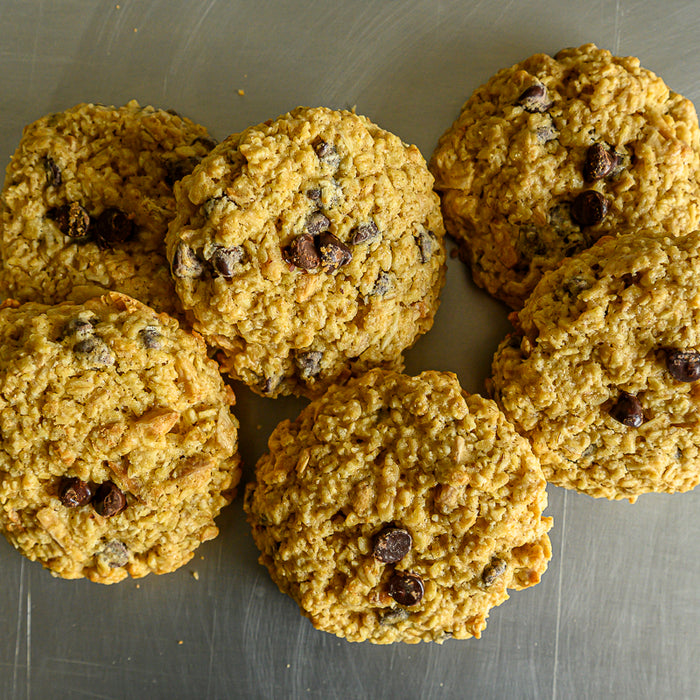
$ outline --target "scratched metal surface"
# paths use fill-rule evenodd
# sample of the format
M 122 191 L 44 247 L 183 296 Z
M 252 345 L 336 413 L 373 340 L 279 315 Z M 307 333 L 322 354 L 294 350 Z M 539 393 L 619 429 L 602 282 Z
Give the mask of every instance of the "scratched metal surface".
M 312 629 L 256 563 L 256 554 L 237 500 L 220 519 L 221 537 L 201 548 L 192 563 L 176 573 L 108 586 L 52 579 L 38 564 L 29 563 L 0 539 L 0 698 L 450 698 L 700 698 L 700 527 L 697 516 L 700 494 L 643 497 L 635 504 L 602 502 L 550 487 L 554 559 L 540 586 L 518 594 L 493 612 L 483 639 L 434 645 L 380 647 L 348 643 Z M 634 54 L 697 104 L 700 99 L 700 4 L 690 0 L 594 2 L 455 2 L 430 0 L 355 2 L 231 0 L 140 0 L 80 1 L 0 0 L 0 158 L 4 168 L 26 122 L 84 100 L 120 104 L 130 99 L 175 109 L 208 126 L 218 138 L 303 104 L 352 107 L 421 148 L 426 158 L 468 94 L 495 71 L 534 53 L 592 41 L 621 54 Z M 508 327 L 505 309 L 472 286 L 461 264 L 451 259 L 443 303 L 434 329 L 409 355 L 409 370 L 433 368 L 456 371 L 467 389 L 480 392 L 494 348 Z M 295 416 L 303 401 L 259 399 L 240 388 L 238 410 L 247 477 L 278 419 Z

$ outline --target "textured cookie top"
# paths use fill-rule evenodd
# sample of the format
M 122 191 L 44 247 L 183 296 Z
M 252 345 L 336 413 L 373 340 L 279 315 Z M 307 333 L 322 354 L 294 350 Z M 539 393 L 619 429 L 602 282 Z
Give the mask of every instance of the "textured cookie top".
M 53 304 L 67 299 L 82 300 L 109 288 L 133 296 L 161 311 L 174 312 L 178 308 L 165 256 L 164 239 L 168 223 L 174 213 L 173 183 L 192 169 L 214 144 L 204 128 L 180 116 L 131 102 L 120 108 L 82 103 L 64 112 L 47 115 L 27 127 L 6 172 L 0 224 L 1 259 L 0 294 L 20 300 Z
M 501 344 L 494 359 L 492 379 L 496 400 L 521 433 L 530 439 L 549 482 L 596 496 L 632 499 L 648 491 L 676 492 L 691 489 L 700 481 L 700 384 L 695 380 L 700 374 L 700 232 L 671 238 L 662 232 L 627 234 L 616 239 L 606 238 L 587 251 L 564 262 L 559 269 L 544 276 L 523 309 L 512 317 L 517 332 Z
M 225 139 L 176 189 L 178 212 L 168 231 L 168 254 L 178 294 L 199 333 L 223 351 L 224 370 L 265 396 L 293 393 L 317 395 L 329 384 L 354 370 L 360 372 L 376 365 L 402 367 L 401 352 L 431 327 L 444 277 L 444 230 L 433 180 L 419 151 L 353 112 L 301 108 Z
M 376 643 L 433 641 L 480 636 L 490 608 L 508 599 L 507 589 L 520 589 L 537 584 L 551 554 L 547 532 L 552 520 L 541 515 L 546 503 L 545 480 L 527 442 L 517 434 L 492 401 L 463 393 L 454 374 L 428 371 L 414 378 L 377 368 L 341 387 L 334 387 L 303 410 L 295 422 L 283 421 L 269 439 L 269 451 L 256 465 L 256 482 L 247 486 L 245 507 L 264 564 L 281 590 L 294 598 L 316 627 L 354 641 L 369 640 Z
M 109 584 L 127 577 L 171 571 L 189 560 L 198 544 L 218 534 L 213 519 L 232 496 L 240 476 L 237 448 L 237 421 L 229 411 L 235 397 L 222 381 L 215 363 L 207 357 L 202 339 L 181 330 L 172 318 L 155 312 L 126 296 L 112 293 L 80 305 L 67 302 L 54 307 L 6 302 L 0 312 L 0 527 L 19 551 L 65 578 L 84 577 Z
M 662 79 L 641 67 L 638 58 L 614 56 L 590 44 L 574 49 L 563 50 L 553 58 L 541 53 L 498 73 L 470 97 L 457 120 L 442 137 L 430 163 L 441 195 L 447 230 L 462 242 L 477 283 L 515 308 L 520 308 L 544 271 L 555 268 L 562 259 L 588 247 L 605 233 L 616 234 L 646 228 L 660 228 L 674 235 L 695 229 L 700 221 L 699 134 L 696 111 L 690 101 L 669 90 Z

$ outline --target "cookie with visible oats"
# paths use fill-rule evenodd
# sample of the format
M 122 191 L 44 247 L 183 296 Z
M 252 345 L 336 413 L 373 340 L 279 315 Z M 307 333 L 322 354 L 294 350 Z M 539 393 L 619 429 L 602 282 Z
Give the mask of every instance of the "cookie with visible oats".
M 598 497 L 633 500 L 645 492 L 677 492 L 691 490 L 700 480 L 700 283 L 700 232 L 673 237 L 659 231 L 608 237 L 544 276 L 522 310 L 511 316 L 517 330 L 501 344 L 494 358 L 492 384 L 495 399 L 516 428 L 531 441 L 549 482 Z
M 63 112 L 48 115 L 27 126 L 6 172 L 0 219 L 0 296 L 52 304 L 71 298 L 79 302 L 109 289 L 135 297 L 162 312 L 177 313 L 178 307 L 165 254 L 164 241 L 167 225 L 174 214 L 173 183 L 188 172 L 214 145 L 205 128 L 175 114 L 130 102 L 121 108 L 83 103 Z
M 0 311 L 0 529 L 19 551 L 64 578 L 86 577 L 99 583 L 113 583 L 126 577 L 169 572 L 188 562 L 199 543 L 217 536 L 214 518 L 232 498 L 240 476 L 236 420 L 229 410 L 234 401 L 233 393 L 223 382 L 215 362 L 208 359 L 202 338 L 181 330 L 174 318 L 156 312 L 125 295 L 111 293 L 82 304 L 66 302 L 56 306 L 6 301 Z
M 403 367 L 402 352 L 431 327 L 445 270 L 444 229 L 432 178 L 419 151 L 355 113 L 324 108 L 301 108 L 227 138 L 176 187 L 177 215 L 169 227 L 167 244 L 176 290 L 196 329 L 221 352 L 223 370 L 265 396 L 288 394 L 319 395 L 329 384 L 374 366 Z
M 454 374 L 429 371 L 413 377 L 377 368 L 328 392 L 305 408 L 294 422 L 282 421 L 269 439 L 269 452 L 257 462 L 254 482 L 246 488 L 245 508 L 263 563 L 280 589 L 291 596 L 316 628 L 355 641 L 368 640 L 375 643 L 434 641 L 481 636 L 490 609 L 508 599 L 508 589 L 518 590 L 537 584 L 551 555 L 548 534 L 552 519 L 542 517 L 546 497 L 544 476 L 526 440 L 519 436 L 491 400 L 463 392 Z
M 700 134 L 695 108 L 690 101 L 670 90 L 662 79 L 640 66 L 638 58 L 613 56 L 610 52 L 589 44 L 559 52 L 554 58 L 540 53 L 495 75 L 466 101 L 458 118 L 440 139 L 430 163 L 441 196 L 446 228 L 461 244 L 462 257 L 470 263 L 476 283 L 518 310 L 545 271 L 555 268 L 563 258 L 581 252 L 603 236 L 656 227 L 674 235 L 695 229 L 700 222 Z

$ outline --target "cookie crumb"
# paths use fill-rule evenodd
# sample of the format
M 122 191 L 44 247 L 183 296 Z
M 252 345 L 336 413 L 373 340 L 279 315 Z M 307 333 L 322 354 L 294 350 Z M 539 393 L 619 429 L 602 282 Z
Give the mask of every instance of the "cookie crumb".
M 197 581 L 199 580 L 199 575 L 198 571 L 195 570 L 190 572 L 193 578 Z
M 245 91 L 243 89 L 239 89 L 238 88 L 237 93 L 239 96 L 243 96 L 245 95 Z
M 183 645 L 184 641 L 183 643 L 183 640 L 178 640 L 177 644 L 179 645 Z

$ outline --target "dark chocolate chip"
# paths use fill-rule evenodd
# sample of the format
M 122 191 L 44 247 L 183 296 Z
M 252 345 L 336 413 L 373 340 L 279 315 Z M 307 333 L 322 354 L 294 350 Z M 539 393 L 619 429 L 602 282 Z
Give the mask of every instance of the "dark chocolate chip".
M 626 392 L 621 392 L 617 401 L 611 408 L 609 412 L 612 418 L 625 425 L 631 427 L 638 427 L 643 423 L 644 419 L 643 411 L 641 403 L 637 397 Z
M 321 259 L 319 253 L 316 248 L 314 237 L 308 233 L 304 233 L 295 238 L 287 248 L 283 250 L 283 254 L 286 260 L 297 267 L 306 270 L 311 270 L 315 269 L 320 265 Z
M 506 571 L 507 565 L 501 558 L 494 558 L 484 569 L 481 577 L 482 581 L 485 586 L 490 586 Z
M 170 159 L 163 161 L 166 172 L 164 180 L 168 186 L 173 187 L 175 183 L 191 173 L 200 162 L 200 158 L 190 156 L 190 157 L 175 159 Z
M 683 351 L 675 349 L 666 349 L 666 361 L 667 367 L 671 375 L 680 382 L 693 382 L 700 379 L 700 353 L 693 351 Z
M 172 264 L 172 273 L 175 278 L 196 278 L 201 277 L 204 271 L 204 267 L 202 262 L 191 247 L 180 241 L 175 251 Z
M 85 361 L 91 369 L 98 369 L 113 365 L 115 361 L 113 353 L 104 341 L 100 338 L 90 334 L 89 336 L 75 343 L 72 348 L 75 353 L 82 355 Z
M 195 139 L 193 143 L 198 143 L 202 145 L 206 150 L 210 151 L 218 145 L 218 141 L 212 137 L 199 136 Z
M 315 202 L 320 203 L 322 199 L 322 190 L 318 187 L 314 187 L 306 191 L 306 196 L 311 200 Z
M 388 273 L 382 270 L 379 273 L 371 290 L 370 295 L 375 296 L 383 296 L 390 290 L 392 285 L 390 277 Z
M 416 240 L 420 251 L 421 263 L 425 263 L 429 260 L 433 250 L 433 243 L 434 237 L 432 233 L 425 230 L 421 230 Z
M 61 480 L 58 492 L 59 499 L 64 506 L 70 508 L 78 507 L 90 502 L 92 495 L 92 491 L 89 484 L 76 477 L 66 477 Z
M 408 554 L 412 545 L 412 538 L 409 532 L 402 528 L 391 526 L 386 527 L 375 536 L 373 546 L 373 554 L 376 559 L 385 563 L 395 563 L 399 561 Z
M 94 324 L 89 320 L 83 319 L 79 317 L 75 317 L 68 321 L 63 328 L 62 337 L 74 336 L 76 340 L 83 340 L 93 335 L 94 333 Z
M 127 504 L 125 495 L 112 481 L 106 481 L 99 486 L 92 501 L 92 504 L 97 513 L 105 517 L 111 517 L 119 513 L 125 509 Z
M 323 356 L 322 352 L 313 350 L 298 353 L 295 359 L 300 375 L 302 379 L 307 379 L 317 376 L 321 370 L 321 363 Z
M 618 162 L 618 157 L 605 144 L 595 143 L 587 149 L 586 158 L 583 169 L 583 173 L 585 181 L 592 182 L 604 178 L 613 173 Z
M 139 331 L 139 336 L 144 347 L 148 349 L 160 349 L 162 346 L 162 336 L 158 329 L 154 326 L 147 326 Z
M 318 237 L 318 249 L 320 254 L 320 258 L 324 271 L 329 272 L 335 271 L 340 267 L 349 263 L 352 258 L 352 253 L 349 247 L 342 242 L 333 234 L 328 231 L 322 231 Z
M 422 599 L 424 592 L 424 585 L 420 576 L 412 573 L 401 571 L 395 571 L 389 581 L 388 593 L 399 605 L 410 606 L 418 604 Z
M 379 615 L 379 622 L 381 625 L 390 626 L 397 624 L 405 620 L 410 616 L 410 612 L 404 608 L 392 608 L 382 611 Z
M 103 550 L 99 553 L 105 560 L 109 567 L 114 568 L 125 566 L 129 560 L 129 551 L 125 544 L 117 540 L 113 540 L 106 543 Z
M 354 246 L 362 243 L 370 242 L 378 237 L 380 233 L 378 228 L 375 222 L 370 220 L 370 221 L 358 225 L 351 233 L 350 241 Z
M 236 246 L 226 247 L 220 246 L 216 247 L 210 258 L 210 262 L 216 275 L 229 279 L 233 278 L 237 272 L 237 267 L 244 257 L 244 249 L 240 246 Z
M 72 238 L 82 238 L 87 235 L 90 227 L 90 217 L 88 213 L 81 205 L 76 202 L 72 202 L 52 209 L 48 211 L 47 216 L 55 222 L 62 233 Z
M 320 137 L 317 137 L 312 144 L 313 149 L 321 162 L 326 164 L 336 170 L 340 162 L 340 157 L 335 146 Z
M 109 248 L 124 242 L 133 236 L 135 229 L 134 222 L 123 212 L 117 208 L 112 207 L 104 210 L 97 218 L 94 223 L 94 234 L 97 244 L 104 249 Z
M 330 221 L 321 211 L 312 212 L 307 219 L 305 224 L 305 228 L 308 233 L 312 235 L 316 235 L 329 229 Z
M 547 111 L 551 107 L 553 103 L 549 100 L 546 86 L 541 83 L 537 83 L 524 90 L 518 98 L 517 103 L 526 111 L 532 113 L 539 113 Z
M 47 185 L 51 186 L 58 187 L 62 184 L 62 174 L 60 169 L 56 162 L 49 156 L 46 156 L 44 160 L 44 165 L 46 172 Z
M 572 206 L 571 213 L 574 220 L 582 226 L 592 226 L 598 224 L 604 219 L 608 211 L 609 204 L 605 196 L 595 190 L 587 190 L 577 195 Z
M 535 131 L 535 135 L 539 143 L 545 144 L 558 138 L 558 132 L 552 123 L 547 125 L 542 125 L 537 127 Z

